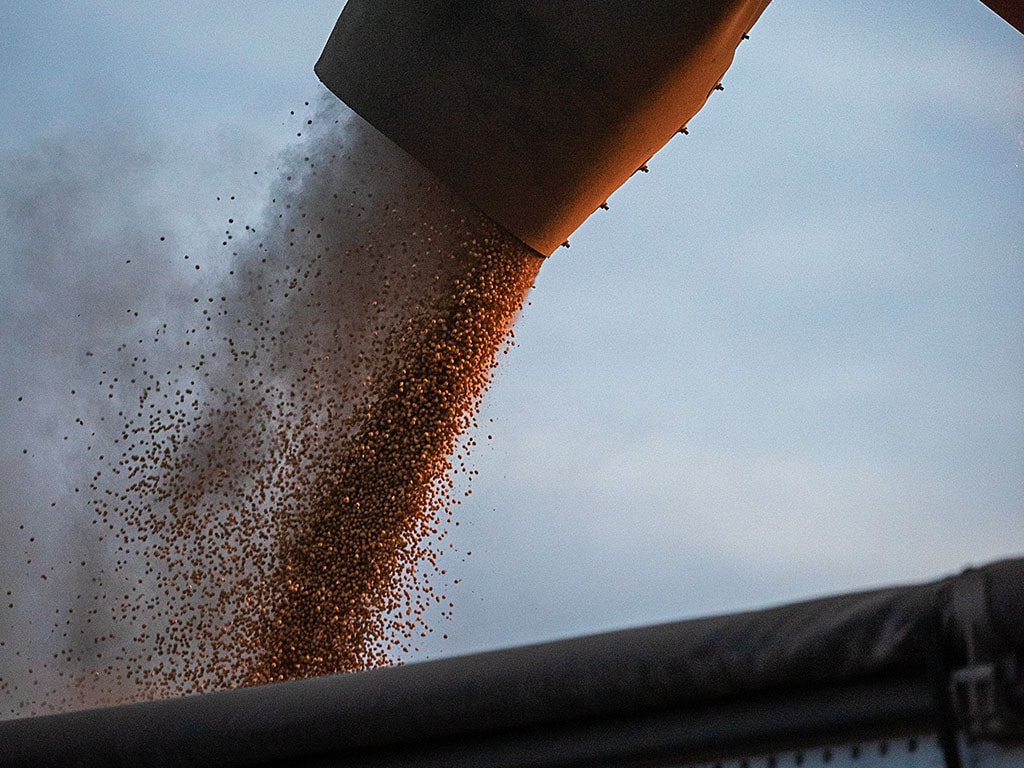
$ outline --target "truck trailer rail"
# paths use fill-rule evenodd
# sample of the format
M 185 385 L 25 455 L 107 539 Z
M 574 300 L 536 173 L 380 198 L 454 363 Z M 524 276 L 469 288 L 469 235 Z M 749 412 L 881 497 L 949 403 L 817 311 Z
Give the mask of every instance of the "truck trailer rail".
M 670 623 L 384 669 L 160 701 L 0 722 L 0 766 L 545 766 L 691 766 L 731 768 L 831 765 L 1020 766 L 1024 755 L 1024 558 L 997 562 L 933 582 L 839 595 L 756 611 Z

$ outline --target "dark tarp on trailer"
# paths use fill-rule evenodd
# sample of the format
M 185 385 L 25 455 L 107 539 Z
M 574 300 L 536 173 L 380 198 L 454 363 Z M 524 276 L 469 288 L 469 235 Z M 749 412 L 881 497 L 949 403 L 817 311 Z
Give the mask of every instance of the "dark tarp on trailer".
M 981 716 L 980 735 L 1019 738 L 1024 701 L 1020 662 L 1024 652 L 1024 558 L 998 562 L 935 582 L 840 595 L 763 610 L 639 628 L 393 668 L 141 704 L 0 722 L 0 766 L 307 765 L 572 765 L 660 759 L 691 760 L 746 746 L 769 749 L 825 737 L 944 732 L 959 727 L 956 718 Z M 957 673 L 989 669 L 998 684 L 983 713 L 964 710 L 979 691 L 958 687 Z

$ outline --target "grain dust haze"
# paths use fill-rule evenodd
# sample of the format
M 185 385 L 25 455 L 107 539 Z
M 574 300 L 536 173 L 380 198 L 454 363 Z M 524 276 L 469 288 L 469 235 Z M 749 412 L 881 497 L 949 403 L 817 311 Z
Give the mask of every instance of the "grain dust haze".
M 4 473 L 24 476 L 32 455 L 66 436 L 54 487 L 2 496 L 8 528 L 6 577 L 11 585 L 0 611 L 5 660 L 0 672 L 5 718 L 363 669 L 401 660 L 432 627 L 424 616 L 449 614 L 448 577 L 437 561 L 459 497 L 466 491 L 475 414 L 542 260 L 451 193 L 329 96 L 296 117 L 302 139 L 290 150 L 263 214 L 245 221 L 227 197 L 222 231 L 206 254 L 182 253 L 174 237 L 149 230 L 144 248 L 197 270 L 194 280 L 147 284 L 142 305 L 90 307 L 93 314 L 127 313 L 132 333 L 111 346 L 100 333 L 73 394 L 44 389 L 19 395 L 26 422 L 21 457 L 5 458 Z M 60 241 L 75 254 L 74 227 Z

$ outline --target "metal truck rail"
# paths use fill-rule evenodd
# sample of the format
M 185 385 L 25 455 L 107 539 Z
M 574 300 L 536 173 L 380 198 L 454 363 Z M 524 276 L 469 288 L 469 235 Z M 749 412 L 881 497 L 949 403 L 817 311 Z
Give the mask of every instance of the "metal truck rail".
M 679 622 L 365 672 L 102 709 L 0 722 L 0 766 L 218 766 L 544 766 L 680 766 L 763 768 L 789 766 L 1021 766 L 1024 760 L 1024 558 L 999 562 L 934 582 L 835 596 L 758 611 Z

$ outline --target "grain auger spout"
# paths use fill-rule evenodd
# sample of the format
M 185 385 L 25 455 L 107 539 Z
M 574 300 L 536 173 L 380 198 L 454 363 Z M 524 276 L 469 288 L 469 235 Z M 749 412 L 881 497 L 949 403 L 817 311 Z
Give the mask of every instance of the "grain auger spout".
M 768 0 L 598 0 L 586 3 L 539 0 L 491 0 L 477 3 L 411 0 L 349 0 L 316 66 L 316 73 L 329 89 L 366 121 L 419 161 L 456 192 L 541 255 L 550 255 L 578 226 L 685 125 L 720 84 L 738 45 L 768 4 Z

